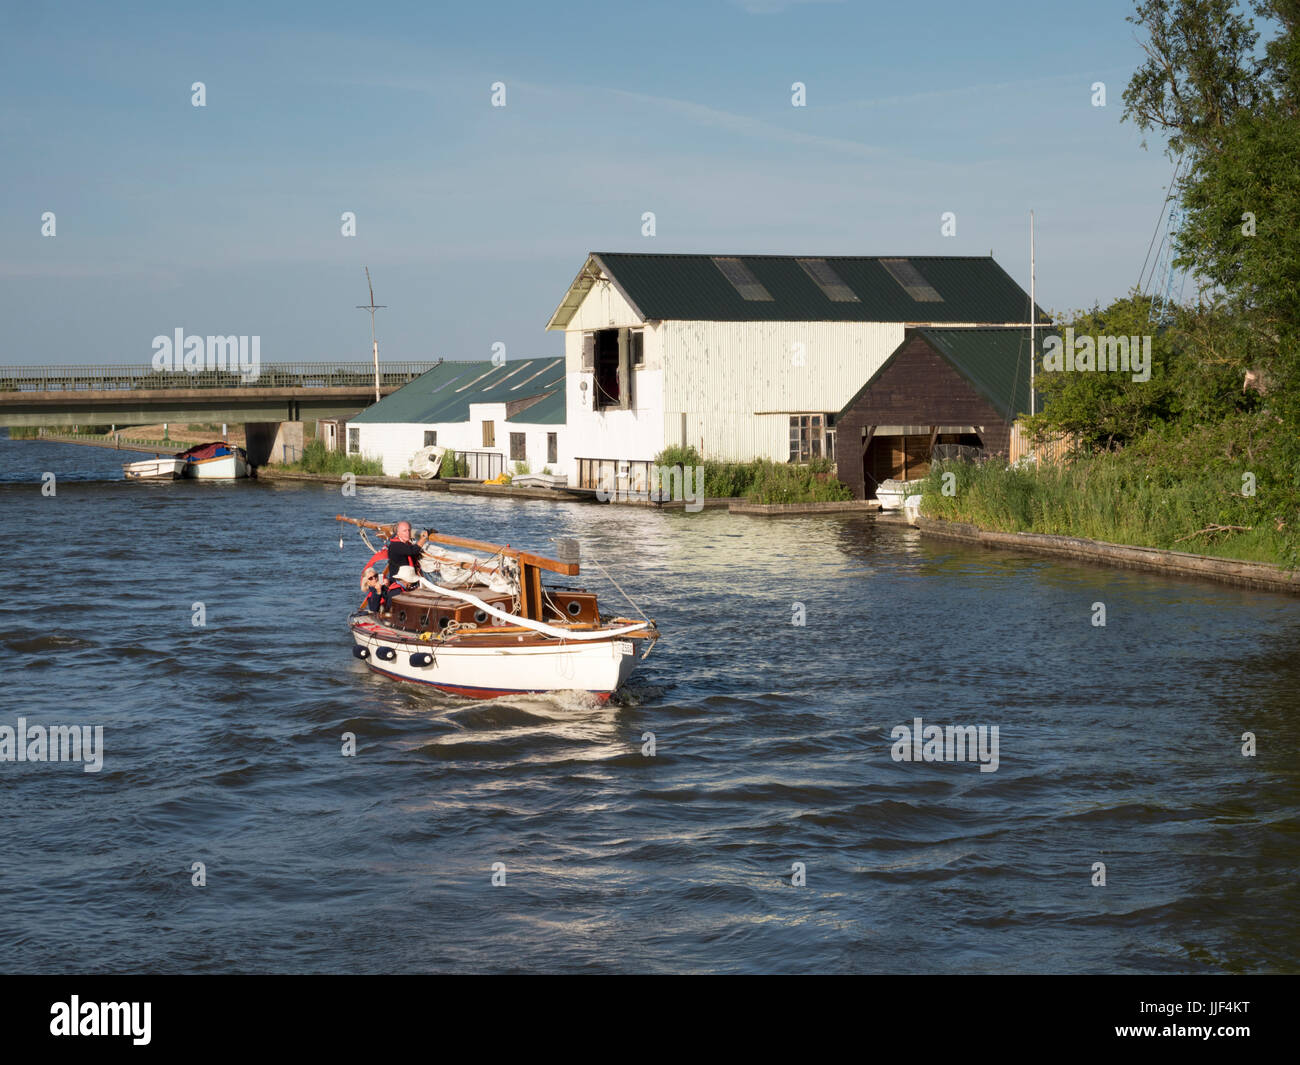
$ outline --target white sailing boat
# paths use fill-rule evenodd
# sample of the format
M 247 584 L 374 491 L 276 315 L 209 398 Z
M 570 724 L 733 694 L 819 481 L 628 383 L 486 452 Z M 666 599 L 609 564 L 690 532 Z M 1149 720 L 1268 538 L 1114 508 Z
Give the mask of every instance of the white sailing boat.
M 423 572 L 416 587 L 393 596 L 387 614 L 360 609 L 349 617 L 354 655 L 380 676 L 427 685 L 458 696 L 480 698 L 574 690 L 589 692 L 604 701 L 627 680 L 638 661 L 647 657 L 660 633 L 652 619 L 607 616 L 600 612 L 595 595 L 580 587 L 542 584 L 542 571 L 573 577 L 579 573 L 575 542 L 571 559 L 552 559 L 496 544 L 443 535 L 431 530 L 421 541 Z M 390 538 L 395 527 L 338 515 L 342 520 Z M 371 566 L 386 557 L 386 547 L 370 558 Z M 478 554 L 446 550 L 444 545 L 463 548 Z

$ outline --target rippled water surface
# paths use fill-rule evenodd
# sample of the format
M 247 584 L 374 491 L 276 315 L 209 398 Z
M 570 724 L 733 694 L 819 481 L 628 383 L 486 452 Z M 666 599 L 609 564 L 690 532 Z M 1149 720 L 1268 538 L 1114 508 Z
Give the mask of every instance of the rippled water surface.
M 1294 971 L 1297 967 L 1299 603 L 1287 598 L 948 545 L 860 516 L 766 519 L 360 489 L 352 500 L 322 485 L 123 483 L 120 454 L 91 448 L 0 440 L 0 513 L 6 594 L 0 606 L 0 723 L 102 724 L 106 756 L 99 774 L 72 764 L 0 763 L 0 899 L 4 971 L 268 971 L 1151 972 Z M 552 537 L 577 536 L 666 633 L 614 704 L 594 707 L 578 696 L 470 703 L 378 679 L 352 658 L 345 620 L 367 552 L 352 530 L 338 549 L 338 511 L 546 550 Z M 892 761 L 890 730 L 919 716 L 927 723 L 999 726 L 1000 767 Z M 584 578 L 610 609 L 623 601 L 589 565 Z M 1242 732 L 1257 735 L 1258 756 L 1242 757 Z M 207 886 L 191 886 L 192 863 L 206 863 Z M 344 732 L 357 736 L 357 757 L 340 756 Z M 39 492 L 44 471 L 58 476 L 53 499 Z M 1106 603 L 1107 626 L 1092 626 L 1092 603 Z M 1094 862 L 1106 864 L 1106 886 L 1092 886 Z M 806 885 L 791 885 L 793 863 L 804 863 Z

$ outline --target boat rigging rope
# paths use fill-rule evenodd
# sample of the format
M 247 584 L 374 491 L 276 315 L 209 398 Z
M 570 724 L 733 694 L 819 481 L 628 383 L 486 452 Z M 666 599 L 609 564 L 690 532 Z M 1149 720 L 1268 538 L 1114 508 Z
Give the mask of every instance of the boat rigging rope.
M 436 585 L 420 576 L 420 584 L 430 590 L 472 604 L 498 619 L 560 639 L 583 641 L 604 640 L 634 632 L 646 630 L 646 623 L 640 623 L 617 629 L 588 632 L 581 632 L 560 628 L 502 611 L 468 593 Z
M 589 554 L 590 561 L 599 568 L 604 575 L 624 597 L 632 607 L 635 612 L 639 614 L 642 618 L 646 618 L 646 614 L 631 598 L 622 588 L 608 571 L 593 556 Z

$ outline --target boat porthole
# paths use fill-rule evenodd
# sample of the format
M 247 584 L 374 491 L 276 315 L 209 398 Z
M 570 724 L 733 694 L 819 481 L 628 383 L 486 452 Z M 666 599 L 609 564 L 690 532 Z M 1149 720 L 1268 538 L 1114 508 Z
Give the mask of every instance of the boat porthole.
M 582 612 L 582 604 L 578 601 L 572 600 L 568 602 L 566 609 L 570 615 L 576 617 Z
M 446 628 L 451 620 L 446 616 L 439 616 L 438 623 L 440 628 Z
M 487 621 L 488 617 L 487 613 L 481 609 L 475 612 L 474 618 L 477 623 L 482 623 Z
M 403 625 L 405 624 L 407 615 L 405 610 L 399 611 L 398 623 Z

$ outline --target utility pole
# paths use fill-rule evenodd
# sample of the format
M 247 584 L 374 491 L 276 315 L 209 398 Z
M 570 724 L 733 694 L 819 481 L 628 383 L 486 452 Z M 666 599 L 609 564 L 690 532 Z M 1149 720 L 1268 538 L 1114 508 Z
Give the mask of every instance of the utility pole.
M 375 403 L 380 402 L 380 377 L 377 342 L 375 331 L 374 312 L 378 309 L 384 309 L 386 305 L 375 305 L 374 300 L 373 287 L 367 266 L 365 269 L 370 297 L 369 305 L 357 305 L 357 309 L 367 309 L 370 314 L 372 337 L 372 349 L 374 365 Z

